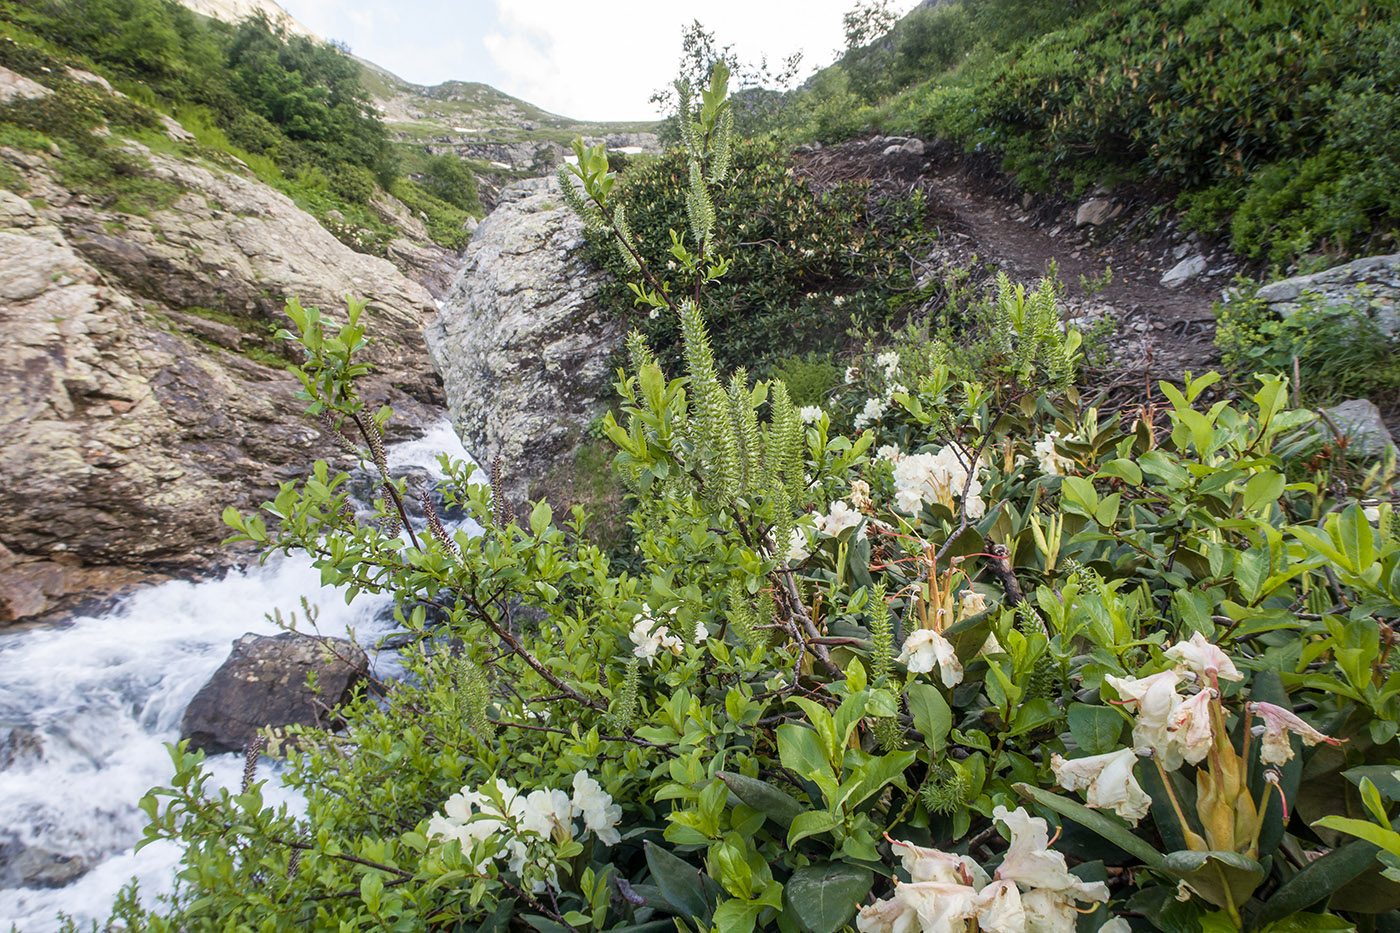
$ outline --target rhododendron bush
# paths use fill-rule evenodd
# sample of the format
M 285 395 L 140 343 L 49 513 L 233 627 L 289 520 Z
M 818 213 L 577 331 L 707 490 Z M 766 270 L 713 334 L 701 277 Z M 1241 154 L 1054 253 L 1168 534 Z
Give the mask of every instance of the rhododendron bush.
M 353 390 L 364 331 L 292 305 L 308 403 L 385 474 L 375 523 L 347 510 L 347 480 L 320 464 L 303 483 L 288 483 L 260 515 L 226 515 L 241 539 L 312 554 L 327 580 L 355 592 L 392 592 L 414 642 L 402 651 L 409 676 L 341 710 L 345 731 L 295 733 L 282 779 L 306 794 L 304 815 L 264 807 L 256 781 L 241 794 L 208 792 L 199 756 L 176 750 L 177 779 L 148 798 L 152 838 L 179 838 L 188 854 L 170 917 L 143 916 L 152 928 L 316 927 L 416 929 L 922 933 L 1390 929 L 1400 898 L 1387 834 L 1400 792 L 1394 621 L 1400 613 L 1400 545 L 1392 502 L 1393 463 L 1354 465 L 1311 412 L 1290 410 L 1283 378 L 1262 376 L 1245 398 L 1220 397 L 1213 375 L 1161 383 L 1133 409 L 1102 412 L 1076 388 L 1079 336 L 1061 327 L 1052 286 L 996 285 L 980 375 L 959 370 L 957 347 L 930 340 L 852 364 L 889 387 L 876 413 L 853 391 L 817 410 L 798 410 L 782 385 L 715 371 L 699 290 L 672 293 L 638 265 L 637 298 L 674 317 L 685 339 L 686 372 L 665 372 L 639 336 L 618 382 L 622 418 L 604 421 L 631 498 L 635 545 L 625 568 L 588 542 L 582 513 L 560 526 L 545 503 L 520 518 L 465 466 L 447 463 L 443 494 L 483 529 L 450 533 L 434 520 L 398 533 L 406 483 L 389 475 L 376 439 L 388 412 L 370 412 Z M 674 260 L 702 285 L 725 271 L 709 245 L 705 190 L 722 180 L 723 80 L 690 105 L 691 229 L 673 239 Z M 580 147 L 572 200 L 627 255 L 633 235 L 610 209 L 606 157 Z

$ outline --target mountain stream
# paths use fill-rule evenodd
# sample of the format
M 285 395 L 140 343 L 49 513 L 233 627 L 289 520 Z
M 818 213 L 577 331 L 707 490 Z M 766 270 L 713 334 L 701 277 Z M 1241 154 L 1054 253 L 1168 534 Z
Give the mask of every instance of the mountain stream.
M 0 885 L 7 884 L 5 864 L 45 862 L 70 867 L 49 882 L 69 881 L 61 887 L 0 887 L 0 932 L 43 933 L 60 928 L 60 910 L 83 926 L 105 921 L 117 891 L 134 877 L 146 906 L 172 889 L 181 849 L 161 841 L 134 853 L 147 819 L 136 804 L 151 787 L 168 784 L 173 769 L 165 746 L 178 740 L 181 718 L 188 702 L 227 657 L 232 642 L 245 633 L 276 634 L 277 626 L 267 617 L 277 610 L 299 614 L 302 597 L 319 608 L 318 630 L 325 636 L 344 635 L 349 629 L 369 652 L 375 674 L 392 676 L 396 655 L 390 650 L 377 657 L 371 646 L 394 628 L 389 597 L 364 595 L 347 607 L 341 593 L 319 585 L 319 574 L 305 557 L 293 555 L 199 582 L 171 581 L 140 590 L 101 615 L 74 618 L 58 626 L 0 634 L 0 736 L 12 729 L 9 748 L 0 745 Z M 390 468 L 441 479 L 436 454 L 469 459 L 449 424 L 441 422 L 420 439 L 391 446 L 387 451 Z M 207 764 L 219 784 L 236 789 L 242 777 L 243 755 L 214 755 Z M 299 804 L 292 793 L 270 779 L 264 789 L 265 802 Z

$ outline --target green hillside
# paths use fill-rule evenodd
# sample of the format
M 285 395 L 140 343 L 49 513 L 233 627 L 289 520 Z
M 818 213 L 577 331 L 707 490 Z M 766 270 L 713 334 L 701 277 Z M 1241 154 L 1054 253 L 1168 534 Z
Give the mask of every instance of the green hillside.
M 959 0 L 915 9 L 881 40 L 848 51 L 839 63 L 819 74 L 790 102 L 785 133 L 834 142 L 872 129 L 947 139 L 970 151 L 994 153 L 1025 188 L 1078 193 L 1100 184 L 1149 182 L 1186 212 L 1186 222 L 1200 230 L 1225 234 L 1239 253 L 1284 264 L 1316 265 L 1393 246 L 1400 219 L 1400 18 L 1394 5 L 1352 0 L 1313 4 L 1278 0 Z

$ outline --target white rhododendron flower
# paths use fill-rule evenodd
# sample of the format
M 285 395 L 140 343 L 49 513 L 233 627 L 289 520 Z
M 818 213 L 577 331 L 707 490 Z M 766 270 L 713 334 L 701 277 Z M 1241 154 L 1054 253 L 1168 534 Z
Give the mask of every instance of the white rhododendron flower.
M 887 444 L 878 448 L 876 452 L 876 459 L 883 459 L 888 460 L 892 463 L 898 463 L 904 456 L 897 445 L 891 444 Z
M 575 774 L 573 798 L 561 789 L 541 788 L 525 794 L 498 778 L 489 786 L 495 793 L 464 787 L 445 802 L 443 813 L 432 816 L 427 827 L 430 839 L 458 841 L 464 853 L 470 855 L 477 843 L 494 839 L 498 845 L 492 858 L 504 861 L 510 871 L 519 874 L 531 860 L 531 845 L 548 840 L 562 842 L 576 838 L 575 817 L 583 816 L 585 831 L 591 831 L 606 846 L 621 840 L 615 828 L 621 819 L 621 809 L 584 770 Z M 547 882 L 535 881 L 535 890 L 542 890 Z M 545 871 L 546 878 L 553 878 L 550 865 Z
M 1058 453 L 1055 447 L 1055 443 L 1060 437 L 1058 432 L 1051 432 L 1044 437 L 1034 445 L 1034 453 L 1042 473 L 1048 476 L 1064 475 L 1075 467 L 1074 461 Z
M 1142 789 L 1136 780 L 1133 771 L 1137 756 L 1131 747 L 1110 753 L 1074 759 L 1066 759 L 1057 754 L 1051 756 L 1052 769 L 1061 787 L 1071 791 L 1085 790 L 1087 806 L 1098 809 L 1109 809 L 1135 825 L 1148 813 L 1152 800 Z
M 896 881 L 893 896 L 861 908 L 855 923 L 860 933 L 967 933 L 973 921 L 982 933 L 1074 933 L 1078 902 L 1106 902 L 1109 896 L 1105 883 L 1086 883 L 1069 873 L 1063 855 L 1049 850 L 1048 827 L 1043 819 L 1033 818 L 1022 808 L 1010 812 L 998 805 L 993 816 L 1012 830 L 1011 847 L 993 879 L 971 858 L 895 840 L 889 840 L 912 880 L 908 883 Z
M 980 891 L 976 902 L 979 933 L 1025 933 L 1027 929 L 1027 919 L 1018 885 L 1010 881 L 997 881 L 989 884 Z
M 823 409 L 818 406 L 807 406 L 800 409 L 799 415 L 804 424 L 813 424 L 820 421 L 824 414 Z
M 901 858 L 902 865 L 914 882 L 932 881 L 953 884 L 973 884 L 979 889 L 989 881 L 986 871 L 969 856 L 946 853 L 936 849 L 916 845 L 906 841 L 891 840 L 892 851 Z
M 980 497 L 982 485 L 974 476 L 970 476 L 968 468 L 953 447 L 949 446 L 935 453 L 924 453 L 905 456 L 895 464 L 896 506 L 903 512 L 917 513 L 925 502 L 941 504 L 951 509 L 955 507 L 957 499 L 966 491 L 966 509 L 969 518 L 977 519 L 985 514 L 985 503 Z
M 1379 522 L 1380 518 L 1380 505 L 1362 507 L 1363 515 L 1367 521 L 1374 524 Z
M 859 371 L 855 366 L 850 366 L 845 370 L 844 377 L 844 381 L 847 385 L 856 382 L 859 376 Z
M 1263 736 L 1260 757 L 1264 764 L 1283 765 L 1293 758 L 1293 751 L 1289 735 L 1295 734 L 1301 737 L 1305 745 L 1310 747 L 1322 742 L 1334 745 L 1341 744 L 1341 740 L 1325 735 L 1311 726 L 1291 711 L 1267 702 L 1251 702 L 1246 705 L 1248 711 L 1259 716 L 1264 720 L 1264 724 L 1253 728 L 1253 734 Z
M 573 812 L 583 818 L 586 829 L 591 830 L 604 845 L 614 845 L 621 841 L 621 837 L 615 827 L 621 821 L 622 811 L 620 805 L 614 804 L 610 795 L 603 790 L 598 782 L 589 776 L 586 770 L 580 770 L 575 775 L 573 782 L 574 793 L 572 799 Z
M 978 915 L 978 891 L 969 885 L 929 881 L 897 885 L 895 899 L 903 902 L 916 912 L 922 933 L 965 933 L 968 921 Z
M 833 502 L 829 513 L 824 516 L 818 515 L 815 519 L 816 528 L 822 533 L 835 538 L 843 530 L 858 525 L 863 518 L 862 513 L 854 509 L 843 500 Z
M 854 418 L 854 426 L 858 431 L 878 421 L 883 413 L 886 403 L 883 399 L 872 397 L 866 401 L 861 413 Z
M 963 675 L 963 668 L 951 643 L 939 632 L 929 629 L 921 629 L 912 633 L 906 640 L 898 660 L 907 665 L 909 671 L 915 673 L 931 672 L 936 666 L 939 670 L 944 687 L 951 687 L 961 682 Z
M 1173 743 L 1181 758 L 1189 764 L 1197 764 L 1207 756 L 1212 745 L 1214 735 L 1210 712 L 1210 703 L 1214 692 L 1208 688 L 1192 696 L 1181 703 L 1170 716 L 1170 729 Z
M 541 789 L 531 792 L 525 799 L 524 811 L 521 816 L 521 827 L 542 837 L 551 837 L 562 831 L 566 839 L 572 836 L 570 823 L 574 815 L 569 795 L 560 789 L 546 790 Z
M 1115 917 L 1100 927 L 1098 933 L 1131 933 L 1131 928 L 1127 921 L 1120 917 Z
M 695 628 L 693 640 L 695 644 L 699 645 L 705 643 L 709 635 L 708 631 L 703 621 L 697 620 L 695 624 Z
M 799 565 L 810 556 L 810 550 L 811 546 L 807 529 L 803 527 L 797 527 L 791 534 L 788 541 L 785 556 L 789 567 Z
M 1185 665 L 1205 683 L 1209 684 L 1221 679 L 1238 682 L 1243 680 L 1243 676 L 1237 669 L 1229 657 L 1217 646 L 1211 643 L 1200 633 L 1196 631 L 1189 641 L 1179 642 L 1164 652 L 1164 656 Z
M 861 480 L 854 480 L 851 484 L 851 504 L 857 511 L 868 512 L 873 510 L 873 503 L 868 482 Z
M 1115 689 L 1126 706 L 1137 713 L 1133 729 L 1133 741 L 1136 748 L 1152 750 L 1164 767 L 1171 771 L 1180 765 L 1180 751 L 1174 744 L 1170 729 L 1172 716 L 1183 701 L 1176 689 L 1182 679 L 1181 672 L 1169 670 L 1143 678 L 1121 678 L 1108 674 L 1103 679 Z
M 856 918 L 856 925 L 859 933 L 922 933 L 922 927 L 916 910 L 907 903 L 895 897 L 862 906 Z
M 903 383 L 894 382 L 889 385 L 885 396 L 892 402 L 895 395 L 908 395 L 908 389 Z
M 962 591 L 959 597 L 957 619 L 961 621 L 986 611 L 987 607 L 986 597 L 978 591 L 969 588 Z M 995 633 L 991 633 L 988 638 L 993 638 Z
M 894 373 L 898 370 L 900 359 L 899 354 L 894 351 L 887 351 L 880 354 L 876 357 L 876 364 L 884 370 L 887 377 L 892 378 Z
M 667 625 L 643 613 L 634 616 L 634 623 L 628 638 L 635 644 L 634 653 L 638 658 L 646 660 L 650 666 L 659 652 L 664 649 L 678 656 L 684 652 L 684 646 L 680 639 L 671 633 Z
M 994 819 L 1006 826 L 1013 833 L 1010 847 L 995 875 L 996 880 L 1016 881 L 1026 890 L 1021 899 L 1027 916 L 1027 930 L 1049 930 L 1073 933 L 1077 916 L 1075 901 L 1108 902 L 1108 889 L 1103 882 L 1086 883 L 1069 872 L 1063 854 L 1049 850 L 1048 825 L 1044 819 L 1032 817 L 1021 807 L 1011 812 L 999 804 L 993 811 Z M 1062 925 L 1067 916 L 1068 926 Z

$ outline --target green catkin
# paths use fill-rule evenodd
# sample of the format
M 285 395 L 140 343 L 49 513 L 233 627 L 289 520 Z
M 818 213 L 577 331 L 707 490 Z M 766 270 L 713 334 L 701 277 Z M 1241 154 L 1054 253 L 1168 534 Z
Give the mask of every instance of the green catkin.
M 613 727 L 625 733 L 630 732 L 635 722 L 640 683 L 640 659 L 634 656 L 629 659 L 622 683 L 614 695 L 609 711 L 609 717 Z
M 775 382 L 772 389 L 770 442 L 769 453 L 777 479 L 785 486 L 790 503 L 800 503 L 806 485 L 804 448 L 805 430 L 798 411 L 782 382 Z
M 1015 610 L 1020 627 L 1025 631 L 1035 631 L 1049 636 L 1044 622 L 1028 600 L 1018 604 Z
M 692 159 L 698 159 L 702 153 L 702 143 L 698 130 L 698 126 L 693 119 L 693 111 L 692 92 L 689 82 L 684 80 L 677 80 L 675 84 L 678 96 L 678 118 L 681 130 L 682 142 L 687 152 Z
M 616 232 L 615 245 L 619 256 L 628 269 L 634 272 L 639 272 L 641 267 L 636 258 L 639 251 L 627 220 L 625 204 L 619 203 L 614 213 L 613 221 Z
M 687 213 L 692 235 L 700 250 L 705 251 L 716 221 L 715 210 L 698 160 L 694 159 L 690 162 L 690 182 L 686 198 Z
M 740 482 L 739 446 L 730 416 L 727 396 L 718 381 L 713 353 L 700 309 L 691 301 L 687 300 L 680 305 L 680 319 L 685 358 L 691 373 L 691 388 L 694 406 L 700 417 L 697 428 L 706 443 L 711 446 L 718 469 L 705 478 L 713 488 L 709 492 L 718 502 L 735 498 Z
M 607 226 L 601 212 L 595 204 L 584 199 L 566 166 L 560 166 L 556 175 L 564 202 L 591 232 L 605 230 Z
M 748 495 L 756 492 L 761 481 L 763 456 L 763 449 L 753 396 L 748 387 L 748 377 L 745 368 L 739 367 L 732 375 L 729 390 L 729 400 L 732 426 L 739 441 L 740 486 L 742 493 Z
M 1060 662 L 1047 652 L 1038 658 L 1027 680 L 1025 689 L 1027 697 L 1054 700 L 1059 698 L 1062 692 L 1064 680 Z
M 728 174 L 731 162 L 734 125 L 733 110 L 727 106 L 720 118 L 712 147 L 709 177 L 710 183 L 719 183 L 724 181 Z
M 456 663 L 455 680 L 461 704 L 461 711 L 474 733 L 484 742 L 494 741 L 496 734 L 495 727 L 489 719 L 488 712 L 491 702 L 489 679 L 481 668 L 469 659 L 461 658 Z
M 884 584 L 880 583 L 872 589 L 869 604 L 869 629 L 872 640 L 872 648 L 870 656 L 871 672 L 871 683 L 879 686 L 887 678 L 894 655 L 892 618 L 887 600 L 887 593 Z
M 957 763 L 944 759 L 933 766 L 922 788 L 921 795 L 925 807 L 932 812 L 942 815 L 949 815 L 966 806 L 970 801 L 972 787 L 968 776 Z
M 869 604 L 869 629 L 872 640 L 872 649 L 869 657 L 871 668 L 870 683 L 880 687 L 887 681 L 894 656 L 892 619 L 887 600 L 887 590 L 882 582 L 872 589 Z M 903 736 L 894 717 L 881 717 L 873 720 L 872 731 L 884 751 L 889 752 L 898 750 L 903 744 Z
M 904 741 L 903 733 L 894 717 L 879 717 L 871 720 L 872 732 L 881 749 L 887 753 L 898 751 L 903 747 Z
M 756 649 L 761 643 L 760 634 L 757 629 L 758 621 L 753 607 L 742 585 L 736 580 L 731 580 L 728 586 L 729 617 L 731 626 L 741 644 Z

